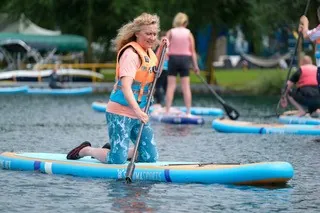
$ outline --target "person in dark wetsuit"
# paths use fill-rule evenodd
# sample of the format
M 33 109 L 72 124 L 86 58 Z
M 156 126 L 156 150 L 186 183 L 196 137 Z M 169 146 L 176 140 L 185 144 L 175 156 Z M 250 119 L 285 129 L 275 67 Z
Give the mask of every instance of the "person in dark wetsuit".
M 155 97 L 155 103 L 164 106 L 165 102 L 165 96 L 167 88 L 167 84 L 168 68 L 168 58 L 169 57 L 165 56 L 165 60 L 164 62 L 162 71 L 160 76 L 157 80 L 155 88 L 154 99 Z M 160 33 L 161 39 L 165 38 L 166 37 L 166 33 L 167 32 L 163 31 L 161 32 Z M 156 51 L 157 53 L 159 49 L 159 48 L 157 46 Z
M 288 81 L 286 90 L 284 95 L 281 100 L 281 105 L 283 108 L 287 107 L 287 98 L 292 105 L 295 106 L 298 111 L 297 116 L 303 116 L 307 113 L 304 108 L 305 107 L 307 108 L 309 113 L 313 114 L 318 111 L 320 111 L 316 109 L 320 108 L 320 93 L 318 89 L 317 74 L 317 66 L 313 65 L 311 57 L 305 55 L 301 60 L 301 65 L 299 69 L 294 73 Z M 292 89 L 292 88 L 294 84 L 298 88 Z
M 61 82 L 57 73 L 57 67 L 55 67 L 52 71 L 51 75 L 49 77 L 49 87 L 52 89 L 63 89 L 63 85 L 62 87 Z

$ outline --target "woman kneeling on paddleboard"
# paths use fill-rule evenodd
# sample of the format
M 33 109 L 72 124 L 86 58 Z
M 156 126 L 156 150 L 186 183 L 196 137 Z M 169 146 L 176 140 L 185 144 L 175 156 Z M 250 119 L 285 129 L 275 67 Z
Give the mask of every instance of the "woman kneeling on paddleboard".
M 114 44 L 117 52 L 116 81 L 107 106 L 106 117 L 110 143 L 110 147 L 100 148 L 93 148 L 89 142 L 84 142 L 69 152 L 66 158 L 75 160 L 85 156 L 91 156 L 104 163 L 115 164 L 122 164 L 127 162 L 127 159 L 133 156 L 133 149 L 129 149 L 130 140 L 136 144 L 136 139 L 139 133 L 141 122 L 145 124 L 142 130 L 141 139 L 138 148 L 137 162 L 155 162 L 158 158 L 158 154 L 153 131 L 149 123 L 149 116 L 142 110 L 146 107 L 150 89 L 155 77 L 156 68 L 160 54 L 156 56 L 152 49 L 158 44 L 159 20 L 159 16 L 144 13 L 119 29 L 118 34 L 114 41 Z M 165 38 L 161 43 L 160 49 L 168 42 Z
M 312 64 L 312 60 L 310 56 L 304 56 L 300 61 L 301 66 L 291 77 L 288 81 L 285 93 L 281 100 L 281 105 L 283 108 L 287 107 L 287 97 L 291 104 L 297 108 L 298 112 L 295 116 L 303 116 L 307 113 L 304 108 L 307 108 L 309 113 L 312 114 L 316 113 L 320 107 L 320 93 L 318 89 L 317 74 L 317 67 Z M 293 89 L 294 83 L 297 88 Z

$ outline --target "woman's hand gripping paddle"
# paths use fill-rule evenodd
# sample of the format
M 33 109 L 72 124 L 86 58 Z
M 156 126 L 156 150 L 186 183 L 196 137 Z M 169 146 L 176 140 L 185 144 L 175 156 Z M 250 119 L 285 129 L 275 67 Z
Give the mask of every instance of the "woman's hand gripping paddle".
M 237 110 L 236 110 L 225 102 L 214 90 L 205 80 L 200 74 L 196 74 L 199 78 L 207 87 L 218 100 L 223 107 L 226 113 L 231 120 L 237 120 L 240 115 Z
M 134 148 L 134 150 L 133 155 L 129 164 L 128 165 L 126 173 L 126 181 L 127 183 L 131 183 L 132 181 L 132 176 L 135 169 L 135 162 L 134 162 L 136 158 L 137 152 L 139 146 L 143 128 L 144 128 L 144 123 L 141 123 L 141 124 L 136 141 Z M 156 75 L 153 83 L 147 100 L 147 104 L 144 110 L 144 111 L 146 114 L 149 110 L 150 105 L 151 101 L 154 91 L 157 79 L 160 77 L 162 71 L 165 55 L 167 47 L 167 43 L 164 43 L 160 58 L 159 65 L 158 64 Z

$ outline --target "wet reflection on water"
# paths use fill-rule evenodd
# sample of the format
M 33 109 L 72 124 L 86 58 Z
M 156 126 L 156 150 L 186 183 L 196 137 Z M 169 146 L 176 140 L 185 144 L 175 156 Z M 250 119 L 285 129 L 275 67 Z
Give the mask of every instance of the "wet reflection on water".
M 123 212 L 127 213 L 132 212 L 157 212 L 155 207 L 148 206 L 147 202 L 147 198 L 150 197 L 149 192 L 152 187 L 153 183 L 139 182 L 135 182 L 128 184 L 123 180 L 121 181 L 110 181 L 108 188 L 108 194 L 112 201 L 112 205 L 111 209 L 115 211 Z

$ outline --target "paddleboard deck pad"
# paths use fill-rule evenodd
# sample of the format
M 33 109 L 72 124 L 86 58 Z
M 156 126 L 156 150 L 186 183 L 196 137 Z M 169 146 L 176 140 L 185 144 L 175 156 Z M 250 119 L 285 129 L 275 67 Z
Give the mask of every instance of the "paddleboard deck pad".
M 298 112 L 297 110 L 291 110 L 293 111 L 288 111 L 284 112 L 280 117 L 279 115 L 279 121 L 280 123 L 289 124 L 298 124 L 315 125 L 320 125 L 320 118 L 318 117 L 311 117 L 310 115 L 302 116 L 297 116 Z
M 279 117 L 279 121 L 280 123 L 289 124 L 297 124 L 314 125 L 320 125 L 320 119 L 318 118 L 313 118 L 309 116 L 305 116 L 301 117 L 297 116 L 281 116 Z
M 155 163 L 135 163 L 135 169 L 133 175 L 133 180 L 140 181 L 172 182 L 175 183 L 196 183 L 211 184 L 215 183 L 222 184 L 253 185 L 285 184 L 292 178 L 294 173 L 292 165 L 286 162 L 266 162 L 245 164 L 231 163 L 220 164 L 208 163 L 184 162 L 159 162 Z M 85 157 L 78 160 L 66 160 L 66 154 L 42 153 L 21 153 L 5 152 L 0 155 L 0 167 L 7 170 L 30 171 L 36 171 L 47 174 L 68 175 L 84 177 L 114 179 L 125 180 L 126 171 L 128 164 L 123 164 L 119 165 L 113 164 L 104 164 L 90 157 Z

